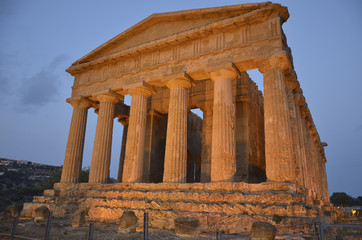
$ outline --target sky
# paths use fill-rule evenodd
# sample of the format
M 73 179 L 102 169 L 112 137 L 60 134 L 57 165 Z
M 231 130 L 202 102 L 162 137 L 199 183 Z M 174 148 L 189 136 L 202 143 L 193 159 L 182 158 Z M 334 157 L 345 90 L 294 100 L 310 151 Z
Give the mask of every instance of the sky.
M 161 0 L 140 0 L 132 1 L 110 0 L 64 0 L 60 1 L 42 0 L 0 0 L 0 157 L 62 166 L 64 157 L 72 113 L 72 106 L 64 101 L 70 97 L 73 77 L 65 71 L 72 63 L 102 44 L 150 15 L 155 13 L 257 2 L 260 1 L 212 0 L 185 0 L 181 1 Z M 345 192 L 353 197 L 362 196 L 362 76 L 362 0 L 321 0 L 287 1 L 274 1 L 288 7 L 290 17 L 283 27 L 288 43 L 292 50 L 295 70 L 322 141 L 329 143 L 325 149 L 327 160 L 326 165 L 330 195 L 334 192 Z M 90 108 L 88 118 L 83 163 L 83 167 L 90 166 L 97 116 Z M 111 168 L 111 177 L 116 178 L 119 158 L 123 126 L 115 120 L 113 138 Z M 251 78 L 262 88 L 262 75 L 256 71 L 251 71 Z

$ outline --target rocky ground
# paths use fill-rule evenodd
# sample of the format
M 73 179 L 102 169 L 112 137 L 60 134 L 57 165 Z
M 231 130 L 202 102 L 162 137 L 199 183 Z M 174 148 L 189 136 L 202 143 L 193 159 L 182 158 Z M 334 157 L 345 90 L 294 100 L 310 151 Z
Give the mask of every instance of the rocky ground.
M 89 224 L 86 224 L 78 228 L 73 228 L 69 219 L 60 219 L 54 218 L 52 221 L 50 233 L 50 239 L 59 240 L 64 239 L 75 240 L 88 239 L 89 229 Z M 119 232 L 118 229 L 119 226 L 115 223 L 94 223 L 94 232 L 93 239 L 117 240 L 128 239 L 143 239 L 142 225 L 137 227 L 137 232 L 133 233 L 125 234 Z M 46 230 L 47 221 L 45 220 L 35 222 L 31 219 L 27 218 L 20 218 L 16 232 L 17 237 L 13 239 L 23 239 L 36 240 L 44 239 Z M 355 229 L 353 230 L 340 228 L 335 230 L 332 239 L 345 239 L 356 240 L 362 237 L 362 229 L 359 230 Z M 170 230 L 165 230 L 154 228 L 150 225 L 149 230 L 149 239 L 182 239 L 175 235 L 174 231 Z M 14 218 L 9 217 L 6 219 L 0 220 L 0 239 L 11 239 L 10 235 L 13 227 Z M 349 217 L 338 223 L 349 224 L 357 224 L 361 225 L 361 219 L 357 218 Z M 239 239 L 243 240 L 250 239 L 250 236 L 232 235 L 223 235 L 223 239 Z M 216 239 L 216 234 L 201 233 L 200 238 L 192 238 L 195 239 Z M 292 237 L 287 239 L 313 239 L 313 235 L 310 235 L 311 238 L 306 237 Z M 285 239 L 289 236 L 277 236 L 276 239 Z M 339 236 L 343 238 L 338 238 Z
M 78 228 L 72 228 L 70 221 L 66 219 L 58 219 L 54 218 L 52 222 L 50 234 L 50 239 L 59 240 L 63 239 L 70 240 L 84 240 L 88 239 L 89 224 L 83 226 Z M 94 239 L 119 240 L 143 239 L 143 235 L 142 228 L 138 229 L 136 233 L 123 234 L 118 232 L 118 225 L 114 223 L 94 223 Z M 20 218 L 16 233 L 16 235 L 30 239 L 44 239 L 46 230 L 47 221 L 43 220 L 35 223 L 32 219 L 26 218 Z M 149 233 L 149 239 L 180 239 L 175 235 L 174 231 L 155 229 L 150 226 Z M 13 224 L 13 218 L 8 218 L 8 219 L 0 221 L 0 239 L 12 239 L 10 237 Z M 215 236 L 207 234 L 201 234 L 200 239 L 215 239 Z M 233 238 L 236 239 L 250 239 L 247 237 Z M 25 239 L 18 237 L 14 239 Z

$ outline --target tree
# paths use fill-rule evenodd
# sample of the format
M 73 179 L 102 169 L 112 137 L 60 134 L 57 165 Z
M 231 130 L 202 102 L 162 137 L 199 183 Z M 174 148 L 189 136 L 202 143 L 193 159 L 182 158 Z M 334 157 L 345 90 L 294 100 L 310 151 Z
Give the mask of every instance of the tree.
M 90 168 L 88 167 L 84 167 L 81 172 L 80 177 L 80 182 L 83 183 L 87 183 L 89 179 L 89 170 Z
M 361 205 L 361 201 L 358 199 L 356 199 L 348 195 L 344 192 L 334 192 L 330 198 L 331 203 L 332 203 L 336 206 L 352 206 Z

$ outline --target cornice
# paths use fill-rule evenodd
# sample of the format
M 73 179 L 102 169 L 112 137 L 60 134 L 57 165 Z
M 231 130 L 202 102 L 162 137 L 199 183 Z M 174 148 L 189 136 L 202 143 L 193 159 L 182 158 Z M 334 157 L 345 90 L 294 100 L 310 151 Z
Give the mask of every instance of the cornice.
M 137 56 L 142 53 L 147 53 L 155 50 L 174 46 L 188 41 L 193 40 L 215 33 L 225 30 L 230 30 L 242 26 L 263 21 L 271 15 L 276 10 L 271 6 L 266 6 L 266 7 L 251 11 L 245 14 L 217 21 L 203 25 L 203 26 L 187 30 L 165 37 L 146 43 L 104 56 L 88 62 L 81 62 L 91 57 L 91 53 L 77 61 L 65 71 L 73 75 L 77 74 L 97 66 L 102 65 L 108 62 L 115 62 L 122 58 L 127 58 Z M 114 41 L 110 40 L 105 45 L 115 45 Z M 98 53 L 100 47 L 92 51 Z

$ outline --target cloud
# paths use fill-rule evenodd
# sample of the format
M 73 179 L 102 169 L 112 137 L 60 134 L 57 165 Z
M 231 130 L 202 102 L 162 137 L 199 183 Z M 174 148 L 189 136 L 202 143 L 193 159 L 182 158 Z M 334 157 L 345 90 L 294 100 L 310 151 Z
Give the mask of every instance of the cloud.
M 1 53 L 0 54 L 0 96 L 1 94 L 0 103 L 4 104 L 12 94 L 11 94 L 16 86 L 12 72 L 12 64 L 13 56 Z
M 3 74 L 1 70 L 0 75 L 0 93 L 2 96 L 6 95 L 9 91 L 9 81 L 8 77 Z
M 38 106 L 42 106 L 54 100 L 59 93 L 59 89 L 61 85 L 61 76 L 64 72 L 64 64 L 70 57 L 63 55 L 55 57 L 52 62 L 47 66 L 41 68 L 41 70 L 29 77 L 24 78 L 21 84 L 20 89 L 21 93 L 20 100 L 21 105 L 25 107 Z

